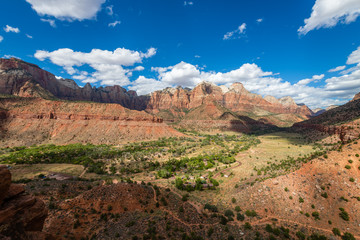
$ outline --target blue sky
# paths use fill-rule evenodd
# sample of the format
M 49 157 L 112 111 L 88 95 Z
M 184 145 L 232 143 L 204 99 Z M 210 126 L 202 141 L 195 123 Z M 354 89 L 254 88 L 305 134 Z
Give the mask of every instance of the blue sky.
M 0 9 L 0 57 L 14 56 L 29 62 L 34 63 L 60 77 L 74 79 L 82 87 L 87 81 L 96 86 L 118 84 L 128 89 L 137 90 L 140 95 L 170 86 L 194 87 L 200 81 L 209 81 L 219 85 L 229 86 L 234 82 L 242 82 L 249 91 L 263 95 L 272 95 L 276 97 L 291 96 L 299 103 L 305 103 L 312 108 L 344 103 L 360 90 L 360 6 L 360 0 L 278 0 L 274 1 L 262 0 L 242 1 L 194 0 L 190 1 L 170 0 L 14 0 L 3 2 Z

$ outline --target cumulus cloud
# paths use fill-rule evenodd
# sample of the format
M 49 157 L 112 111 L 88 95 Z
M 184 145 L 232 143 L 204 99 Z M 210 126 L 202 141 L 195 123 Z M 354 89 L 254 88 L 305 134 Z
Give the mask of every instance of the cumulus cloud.
M 145 68 L 142 66 L 138 66 L 134 68 L 133 71 L 143 71 Z
M 0 35 L 0 42 L 2 42 L 4 38 L 2 38 L 4 37 Z
M 55 20 L 50 19 L 46 19 L 43 18 L 39 19 L 43 22 L 45 22 L 49 23 L 51 27 L 55 28 L 56 26 Z
M 6 25 L 6 27 L 4 27 L 4 31 L 8 33 L 11 32 L 15 33 L 19 33 L 20 32 L 19 28 L 8 26 L 10 25 Z
M 31 39 L 33 38 L 34 37 L 28 34 L 26 34 L 26 37 L 30 39 Z
M 101 82 L 102 85 L 127 85 L 130 83 L 129 78 L 132 74 L 132 70 L 126 67 L 134 66 L 137 63 L 141 63 L 143 59 L 153 57 L 156 53 L 156 48 L 151 48 L 145 53 L 137 51 L 134 51 L 123 48 L 118 48 L 113 51 L 94 49 L 88 53 L 74 51 L 68 48 L 64 48 L 51 52 L 40 50 L 36 51 L 34 56 L 41 61 L 48 59 L 55 64 L 63 67 L 66 72 L 71 75 L 75 75 L 74 78 L 85 82 Z M 80 72 L 78 68 L 84 65 L 88 65 L 96 71 L 90 74 L 86 72 Z M 138 71 L 142 68 L 134 68 Z
M 336 72 L 344 70 L 346 68 L 345 64 L 344 66 L 339 66 L 335 68 L 328 70 L 328 72 Z
M 38 15 L 43 16 L 50 16 L 63 21 L 72 21 L 77 20 L 81 21 L 87 19 L 94 19 L 100 10 L 102 5 L 106 0 L 55 0 L 26 0 L 37 13 Z
M 121 21 L 114 21 L 116 22 L 109 23 L 108 26 L 110 27 L 114 27 L 118 25 L 119 24 L 121 24 Z
M 224 35 L 223 40 L 235 39 L 240 38 L 245 34 L 246 27 L 246 23 L 244 23 L 240 25 L 236 30 L 229 32 L 228 32 Z
M 128 89 L 135 90 L 141 95 L 145 94 L 168 87 L 175 87 L 179 85 L 185 87 L 193 88 L 202 81 L 207 81 L 219 85 L 229 86 L 236 82 L 240 82 L 244 84 L 245 88 L 251 92 L 259 94 L 263 96 L 270 95 L 280 98 L 287 96 L 291 96 L 298 103 L 304 103 L 311 108 L 324 107 L 331 105 L 337 105 L 345 103 L 360 91 L 360 59 L 358 58 L 359 48 L 349 55 L 348 60 L 348 64 L 357 64 L 356 66 L 348 69 L 346 73 L 340 72 L 340 76 L 328 78 L 323 74 L 315 75 L 310 78 L 301 80 L 296 83 L 291 83 L 283 79 L 277 74 L 270 71 L 264 71 L 261 67 L 256 64 L 246 63 L 234 70 L 226 72 L 221 72 L 207 71 L 200 67 L 183 61 L 172 66 L 160 67 L 152 67 L 151 70 L 155 73 L 153 77 L 140 76 L 134 81 L 130 81 L 133 72 L 145 70 L 142 66 L 136 66 L 135 64 L 142 63 L 143 59 L 151 57 L 156 54 L 156 49 L 152 48 L 148 49 L 145 53 L 121 48 L 112 51 L 93 49 L 90 53 L 76 52 L 70 49 L 59 49 L 53 52 L 43 51 L 37 51 L 35 57 L 41 61 L 48 59 L 55 64 L 61 66 L 76 79 L 84 82 L 94 83 L 99 82 L 104 85 L 117 85 L 127 86 Z M 79 70 L 82 65 L 88 65 L 95 70 L 91 73 Z M 312 82 L 318 82 L 317 86 L 308 86 Z
M 346 24 L 348 24 L 355 21 L 360 14 L 360 0 L 316 0 L 312 10 L 311 16 L 307 19 L 304 20 L 305 25 L 298 29 L 299 34 L 304 35 L 311 31 L 315 29 L 324 28 L 329 28 L 335 26 L 340 22 Z
M 325 77 L 325 75 L 323 74 L 319 75 L 315 75 L 311 78 L 301 80 L 296 84 L 299 85 L 306 85 L 310 83 L 315 81 L 316 82 L 317 82 Z
M 141 76 L 133 82 L 131 84 L 128 88 L 137 92 L 138 95 L 144 95 L 157 90 L 163 89 L 170 86 L 163 82 L 162 81 L 151 78 L 147 78 L 143 76 Z
M 260 23 L 264 21 L 262 20 L 264 19 L 260 18 L 255 21 L 258 23 Z
M 237 69 L 227 72 L 220 72 L 206 71 L 195 65 L 185 62 L 181 62 L 173 66 L 165 67 L 153 67 L 151 70 L 157 73 L 157 78 L 148 78 L 141 76 L 136 80 L 130 83 L 128 88 L 136 91 L 140 94 L 145 94 L 168 87 L 175 87 L 179 85 L 192 88 L 202 81 L 207 81 L 219 85 L 224 85 L 228 87 L 233 83 L 240 82 L 244 84 L 245 88 L 251 92 L 259 94 L 263 96 L 270 95 L 280 98 L 287 96 L 291 96 L 298 103 L 304 103 L 311 108 L 324 107 L 335 105 L 343 104 L 353 97 L 356 93 L 360 92 L 360 69 L 355 69 L 347 74 L 326 79 L 324 74 L 315 75 L 310 78 L 301 80 L 294 84 L 284 80 L 274 73 L 269 71 L 265 71 L 255 64 L 246 63 Z M 318 82 L 318 86 L 308 86 L 312 82 Z
M 353 51 L 348 58 L 347 63 L 348 64 L 353 64 L 360 63 L 360 46 L 356 49 L 358 50 Z

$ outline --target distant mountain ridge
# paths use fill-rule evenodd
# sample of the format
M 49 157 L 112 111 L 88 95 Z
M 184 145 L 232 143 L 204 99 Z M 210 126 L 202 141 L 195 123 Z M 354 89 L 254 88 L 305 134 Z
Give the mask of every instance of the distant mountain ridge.
M 241 83 L 235 83 L 229 87 L 221 86 L 206 82 L 199 83 L 194 89 L 180 88 L 167 88 L 163 90 L 157 91 L 145 96 L 138 96 L 135 91 L 129 91 L 119 86 L 93 87 L 88 83 L 83 87 L 79 87 L 72 79 L 58 79 L 52 74 L 34 65 L 15 58 L 10 59 L 0 59 L 0 93 L 24 97 L 39 97 L 47 99 L 58 99 L 76 101 L 90 101 L 104 103 L 116 103 L 133 110 L 144 110 L 147 112 L 170 121 L 178 121 L 187 119 L 187 114 L 193 110 L 203 105 L 214 104 L 221 106 L 225 108 L 224 112 L 232 112 L 242 116 L 246 116 L 267 123 L 282 126 L 289 126 L 296 122 L 308 119 L 314 113 L 305 105 L 299 105 L 290 97 L 286 97 L 278 99 L 271 96 L 264 97 L 248 92 Z M 200 114 L 197 116 L 200 121 L 205 117 Z
M 345 142 L 345 141 L 356 138 L 360 136 L 360 98 L 356 98 L 360 93 L 358 93 L 351 101 L 341 106 L 337 106 L 330 109 L 319 115 L 305 121 L 297 123 L 293 125 L 292 129 L 298 132 L 309 132 L 313 135 L 316 131 L 329 135 L 337 135 L 341 141 Z

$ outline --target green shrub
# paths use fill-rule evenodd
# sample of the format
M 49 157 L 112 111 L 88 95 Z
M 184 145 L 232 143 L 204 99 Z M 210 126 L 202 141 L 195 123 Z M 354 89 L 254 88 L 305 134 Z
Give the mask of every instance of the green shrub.
M 323 192 L 325 193 L 321 193 L 321 196 L 324 198 L 328 198 L 328 196 L 327 192 Z
M 348 221 L 349 221 L 349 216 L 347 212 L 343 209 L 341 207 L 339 215 L 343 220 Z
M 345 232 L 341 237 L 342 240 L 357 240 L 355 238 L 351 233 Z
M 220 215 L 220 224 L 225 225 L 226 225 L 228 221 L 227 217 L 226 219 L 223 215 Z
M 234 217 L 235 216 L 233 212 L 234 211 L 228 210 L 227 209 L 224 213 L 225 216 L 228 217 Z
M 218 212 L 218 210 L 216 206 L 214 205 L 212 205 L 208 203 L 206 203 L 204 207 L 204 209 L 207 209 L 212 212 Z
M 299 231 L 295 233 L 297 234 L 295 235 L 299 238 L 297 239 L 304 240 L 306 239 L 306 236 L 303 232 Z
M 237 220 L 240 221 L 244 221 L 245 220 L 245 216 L 243 214 L 239 213 L 237 213 Z
M 341 233 L 339 229 L 337 228 L 333 228 L 332 231 L 335 236 L 341 236 Z
M 245 229 L 250 230 L 252 229 L 252 227 L 250 223 L 249 222 L 245 222 L 244 227 Z
M 318 234 L 319 233 L 314 233 L 308 237 L 308 240 L 327 240 L 328 238 L 326 236 Z
M 321 215 L 317 212 L 313 212 L 312 215 L 315 219 L 316 220 L 320 220 L 319 216 Z
M 253 217 L 257 216 L 257 214 L 255 210 L 246 210 L 245 215 L 249 217 Z

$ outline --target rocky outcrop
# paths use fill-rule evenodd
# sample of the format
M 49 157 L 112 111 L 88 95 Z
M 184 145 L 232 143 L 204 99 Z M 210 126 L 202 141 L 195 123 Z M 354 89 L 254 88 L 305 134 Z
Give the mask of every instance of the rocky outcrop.
M 73 80 L 67 79 L 58 79 L 52 74 L 44 70 L 33 64 L 27 63 L 18 59 L 13 58 L 9 59 L 0 59 L 0 93 L 26 97 L 32 97 L 57 98 L 65 100 L 90 101 L 105 103 L 118 103 L 125 107 L 132 109 L 139 109 L 144 108 L 142 101 L 144 99 L 137 97 L 136 92 L 127 90 L 117 85 L 97 88 L 92 86 L 88 83 L 82 88 L 77 85 Z
M 1 194 L 8 192 L 11 182 L 11 175 L 9 171 L 6 167 L 2 166 L 0 166 L 0 200 L 0 204 L 1 206 L 3 199 L 4 201 L 5 195 L 6 194 Z
M 360 98 L 360 93 L 357 93 L 352 100 L 352 101 L 359 100 Z
M 282 114 L 291 114 L 298 117 L 293 119 L 308 119 L 312 114 L 311 110 L 306 105 L 297 105 L 291 97 L 285 97 L 280 99 L 270 96 L 264 98 L 259 95 L 251 93 L 245 89 L 241 83 L 235 83 L 228 88 L 224 86 L 218 86 L 214 84 L 206 82 L 202 82 L 192 90 L 184 89 L 180 87 L 174 88 L 169 88 L 151 93 L 147 106 L 146 111 L 155 114 L 167 112 L 167 115 L 161 115 L 165 118 L 175 118 L 186 119 L 191 116 L 191 120 L 195 120 L 192 112 L 201 106 L 205 105 L 212 106 L 216 104 L 223 107 L 225 112 L 228 111 L 242 115 L 262 118 L 270 123 L 277 124 L 266 117 L 267 115 Z M 197 116 L 198 120 L 208 119 L 208 113 L 203 111 L 205 115 L 201 114 Z
M 305 121 L 297 123 L 293 125 L 292 129 L 298 132 L 320 132 L 327 135 L 336 135 L 343 142 L 353 139 L 358 138 L 360 133 L 360 129 L 358 127 L 360 115 L 360 99 L 358 100 L 353 100 L 344 105 L 333 108 L 317 116 Z
M 51 237 L 41 232 L 44 224 L 48 211 L 43 201 L 30 195 L 26 194 L 23 185 L 11 184 L 11 176 L 9 171 L 6 166 L 0 166 L 0 189 L 1 187 L 0 196 L 0 239 L 45 239 Z
M 72 79 L 59 79 L 52 74 L 36 66 L 17 59 L 0 59 L 0 93 L 24 97 L 38 97 L 48 99 L 57 99 L 77 101 L 88 101 L 104 103 L 117 103 L 126 108 L 136 110 L 145 110 L 150 113 L 170 121 L 177 121 L 185 117 L 188 112 L 202 105 L 215 103 L 231 111 L 242 115 L 266 118 L 267 115 L 280 114 L 291 114 L 295 116 L 288 119 L 308 119 L 312 114 L 311 110 L 305 105 L 297 105 L 292 98 L 286 97 L 278 99 L 268 96 L 264 98 L 259 95 L 251 93 L 245 89 L 241 83 L 235 83 L 229 87 L 216 85 L 211 83 L 203 82 L 198 85 L 193 89 L 185 89 L 180 87 L 174 88 L 167 88 L 163 90 L 154 92 L 146 96 L 137 96 L 136 92 L 127 90 L 119 86 L 93 87 L 88 83 L 83 87 L 79 87 Z M 268 122 L 272 121 L 267 117 Z
M 1 127 L 3 128 L 1 146 L 15 146 L 52 143 L 57 144 L 82 143 L 105 144 L 116 144 L 133 140 L 148 140 L 166 137 L 182 136 L 183 135 L 171 127 L 163 123 L 162 119 L 142 111 L 130 110 L 118 104 L 104 104 L 100 103 L 59 101 L 29 98 L 10 98 L 8 99 L 0 99 L 0 109 L 2 109 L 2 122 Z
M 325 112 L 326 112 L 326 110 L 321 108 L 317 108 L 312 110 L 313 112 L 313 116 L 317 116 Z

